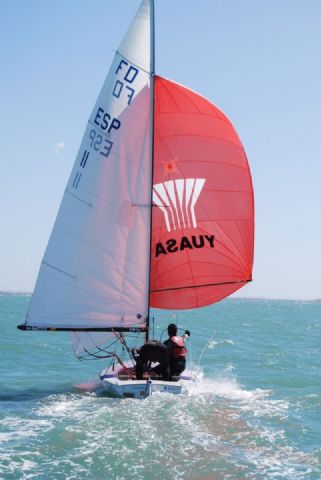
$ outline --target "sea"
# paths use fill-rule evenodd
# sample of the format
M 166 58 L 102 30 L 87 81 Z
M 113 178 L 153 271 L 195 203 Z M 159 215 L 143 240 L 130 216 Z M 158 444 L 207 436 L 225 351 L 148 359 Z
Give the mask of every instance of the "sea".
M 68 333 L 22 332 L 15 327 L 24 321 L 30 299 L 30 295 L 0 294 L 0 479 L 73 480 L 94 479 L 121 480 L 154 480 L 289 479 L 320 480 L 321 473 L 321 301 L 300 301 L 245 299 L 228 299 L 215 305 L 194 311 L 175 312 L 153 311 L 156 338 L 172 321 L 191 331 L 188 347 L 188 367 L 194 372 L 196 381 L 181 395 L 156 394 L 144 400 L 111 398 L 101 393 L 96 387 L 99 372 L 105 366 L 103 361 L 78 361 L 73 353 Z

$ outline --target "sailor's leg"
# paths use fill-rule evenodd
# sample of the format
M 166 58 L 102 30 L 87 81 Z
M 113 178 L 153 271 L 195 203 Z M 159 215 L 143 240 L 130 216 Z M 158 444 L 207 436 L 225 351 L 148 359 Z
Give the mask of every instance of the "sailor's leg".
M 170 367 L 168 362 L 164 362 L 162 366 L 162 379 L 166 381 L 170 381 L 171 380 L 171 376 Z
M 136 361 L 135 371 L 136 375 L 136 379 L 139 380 L 143 379 L 144 368 L 144 364 L 140 358 L 138 357 Z

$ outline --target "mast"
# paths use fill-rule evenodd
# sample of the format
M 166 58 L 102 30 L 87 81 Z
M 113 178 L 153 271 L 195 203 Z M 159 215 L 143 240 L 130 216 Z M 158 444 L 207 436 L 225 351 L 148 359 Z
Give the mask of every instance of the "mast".
M 153 185 L 154 163 L 154 124 L 155 96 L 155 28 L 154 0 L 150 0 L 150 22 L 150 44 L 151 48 L 150 52 L 151 58 L 151 70 L 150 74 L 151 90 L 151 178 L 150 201 L 150 247 L 149 251 L 148 294 L 148 314 L 146 320 L 146 330 L 145 341 L 147 342 L 149 339 L 150 317 L 150 296 L 151 274 L 151 256 L 152 254 L 151 250 L 152 246 L 152 207 Z

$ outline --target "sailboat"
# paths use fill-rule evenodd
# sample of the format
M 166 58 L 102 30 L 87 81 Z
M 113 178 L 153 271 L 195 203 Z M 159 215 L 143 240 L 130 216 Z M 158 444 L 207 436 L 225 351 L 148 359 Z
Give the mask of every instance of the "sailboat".
M 179 393 L 190 378 L 183 375 L 170 382 L 147 375 L 141 380 L 135 379 L 131 348 L 152 339 L 151 308 L 174 310 L 196 309 L 222 300 L 252 280 L 254 237 L 254 209 L 252 180 L 246 155 L 238 135 L 225 115 L 209 101 L 186 87 L 155 74 L 154 0 L 143 0 L 118 49 L 88 122 L 41 265 L 25 323 L 17 327 L 22 330 L 70 331 L 74 350 L 79 358 L 102 358 L 111 363 L 100 374 L 101 383 L 110 393 L 125 397 L 144 398 L 156 391 Z

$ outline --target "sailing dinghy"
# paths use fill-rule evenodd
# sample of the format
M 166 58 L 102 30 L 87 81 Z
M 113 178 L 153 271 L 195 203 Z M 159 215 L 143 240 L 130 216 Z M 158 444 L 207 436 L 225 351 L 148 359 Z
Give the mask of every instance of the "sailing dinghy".
M 70 331 L 75 353 L 80 358 L 91 357 L 109 359 L 110 364 L 100 375 L 102 387 L 111 393 L 127 397 L 144 398 L 156 391 L 179 393 L 190 377 L 182 375 L 170 382 L 148 375 L 136 381 L 131 348 L 151 339 L 150 307 L 171 310 L 194 309 L 220 301 L 252 280 L 254 213 L 252 182 L 246 155 L 239 138 L 230 122 L 220 110 L 203 97 L 183 86 L 155 75 L 154 34 L 154 0 L 143 0 L 140 7 L 116 53 L 108 74 L 88 122 L 82 142 L 72 170 L 41 266 L 25 323 L 17 328 L 24 330 Z

